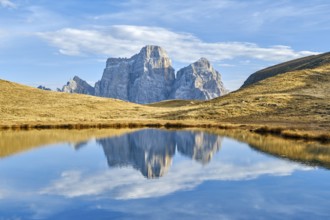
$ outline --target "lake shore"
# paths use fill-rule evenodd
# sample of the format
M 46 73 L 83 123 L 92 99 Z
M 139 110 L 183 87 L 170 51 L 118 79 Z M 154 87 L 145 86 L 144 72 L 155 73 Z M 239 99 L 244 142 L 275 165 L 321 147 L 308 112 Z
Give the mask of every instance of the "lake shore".
M 326 141 L 330 141 L 330 133 L 326 126 L 327 125 L 313 125 L 309 123 L 301 123 L 297 122 L 296 124 L 280 122 L 264 123 L 266 122 L 254 122 L 256 123 L 247 122 L 243 123 L 233 122 L 197 121 L 181 120 L 130 120 L 112 120 L 108 121 L 82 122 L 66 122 L 66 123 L 54 121 L 49 122 L 45 121 L 41 122 L 17 123 L 5 123 L 0 124 L 0 130 L 16 130 L 47 129 L 85 129 L 96 128 L 100 129 L 107 128 L 160 128 L 173 129 L 194 128 L 227 129 L 243 130 L 255 133 L 264 134 L 271 134 L 287 138 Z

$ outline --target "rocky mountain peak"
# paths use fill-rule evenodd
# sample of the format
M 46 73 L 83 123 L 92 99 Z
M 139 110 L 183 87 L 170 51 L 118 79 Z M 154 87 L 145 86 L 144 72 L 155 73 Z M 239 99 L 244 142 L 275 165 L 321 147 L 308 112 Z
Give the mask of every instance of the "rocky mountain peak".
M 130 58 L 109 58 L 101 80 L 95 85 L 95 95 L 99 96 L 115 98 L 138 103 L 149 103 L 164 100 L 168 98 L 175 78 L 174 70 L 171 65 L 171 61 L 165 50 L 158 46 L 149 45 L 142 48 L 140 52 Z
M 204 57 L 202 57 L 193 64 L 198 65 L 210 67 L 211 65 L 208 59 Z
M 169 57 L 167 53 L 162 47 L 154 45 L 147 45 L 141 49 L 139 54 L 143 55 L 145 58 L 150 59 L 168 58 L 170 58 Z
M 67 85 L 63 87 L 63 91 L 89 94 L 93 94 L 97 96 L 114 98 L 142 104 L 156 102 L 169 99 L 196 99 L 205 100 L 217 97 L 226 93 L 221 80 L 221 75 L 215 70 L 207 59 L 203 57 L 186 67 L 178 71 L 177 78 L 170 58 L 165 50 L 159 46 L 151 45 L 147 45 L 141 49 L 139 53 L 129 58 L 108 58 L 101 80 L 95 84 L 95 89 L 82 80 L 78 77 L 74 77 Z
M 201 58 L 195 62 L 190 65 L 192 69 L 193 67 L 195 70 L 194 72 L 198 74 L 198 73 L 202 73 L 204 71 L 215 71 L 213 67 L 210 63 L 209 60 L 203 57 Z
M 227 93 L 227 91 L 224 86 L 221 80 L 221 76 L 219 72 L 217 72 L 206 58 L 200 58 L 200 59 L 184 68 L 180 69 L 177 73 L 177 78 L 175 82 L 173 91 L 172 96 L 173 99 L 192 99 L 205 100 L 212 99 Z
M 68 81 L 66 85 L 62 87 L 62 92 L 72 93 L 76 93 L 85 94 L 94 95 L 95 91 L 94 92 L 94 87 L 93 87 L 90 85 L 88 83 L 77 76 L 74 76 L 74 78 Z

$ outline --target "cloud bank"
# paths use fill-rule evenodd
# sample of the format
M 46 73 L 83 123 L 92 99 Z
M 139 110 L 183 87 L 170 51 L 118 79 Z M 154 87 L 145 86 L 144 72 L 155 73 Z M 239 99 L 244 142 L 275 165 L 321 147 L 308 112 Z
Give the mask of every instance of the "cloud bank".
M 2 7 L 11 8 L 16 8 L 16 4 L 15 4 L 9 0 L 0 0 L 0 4 Z
M 202 57 L 205 57 L 214 62 L 219 62 L 223 60 L 238 58 L 256 59 L 266 61 L 271 61 L 280 62 L 309 55 L 316 54 L 316 52 L 308 51 L 296 51 L 289 46 L 278 45 L 267 47 L 262 47 L 254 43 L 244 42 L 205 42 L 192 34 L 176 32 L 160 27 L 122 25 L 115 25 L 110 27 L 96 27 L 92 29 L 84 29 L 66 28 L 51 32 L 46 32 L 38 33 L 37 35 L 48 42 L 52 45 L 58 48 L 59 52 L 66 55 L 75 56 L 88 55 L 92 54 L 97 55 L 104 55 L 114 57 L 129 57 L 138 52 L 140 48 L 146 45 L 158 45 L 163 47 L 169 53 L 170 57 L 176 61 L 184 63 L 190 63 Z

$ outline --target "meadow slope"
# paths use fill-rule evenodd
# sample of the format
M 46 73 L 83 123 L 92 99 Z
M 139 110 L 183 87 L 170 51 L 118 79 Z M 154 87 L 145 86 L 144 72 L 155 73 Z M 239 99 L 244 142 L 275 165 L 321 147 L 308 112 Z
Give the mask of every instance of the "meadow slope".
M 0 80 L 0 124 L 1 128 L 16 127 L 33 127 L 37 125 L 81 125 L 114 124 L 118 125 L 130 124 L 151 126 L 156 125 L 160 126 L 165 124 L 197 126 L 205 125 L 218 126 L 216 125 L 239 126 L 249 128 L 257 128 L 261 131 L 266 130 L 278 132 L 277 128 L 284 130 L 290 135 L 290 130 L 296 130 L 310 132 L 320 132 L 324 135 L 329 135 L 330 127 L 330 65 L 326 64 L 316 68 L 293 71 L 281 74 L 268 78 L 229 94 L 209 101 L 191 101 L 173 100 L 146 105 L 141 105 L 113 99 L 76 94 L 70 94 L 41 90 L 6 81 Z

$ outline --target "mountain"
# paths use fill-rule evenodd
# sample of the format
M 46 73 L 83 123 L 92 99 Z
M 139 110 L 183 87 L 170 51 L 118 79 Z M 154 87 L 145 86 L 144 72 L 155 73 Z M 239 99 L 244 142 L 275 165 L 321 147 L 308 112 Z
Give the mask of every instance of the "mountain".
M 132 102 L 144 104 L 157 102 L 170 99 L 191 99 L 208 100 L 223 95 L 227 92 L 222 83 L 220 73 L 215 70 L 207 59 L 203 58 L 192 64 L 178 71 L 176 79 L 175 75 L 175 71 L 171 64 L 171 60 L 165 50 L 158 46 L 149 45 L 142 48 L 139 53 L 129 58 L 109 58 L 106 63 L 106 67 L 101 78 L 95 85 L 95 89 L 82 80 L 76 77 L 61 89 L 66 92 L 88 94 L 103 97 L 114 98 Z
M 140 52 L 129 59 L 125 58 L 109 58 L 101 80 L 95 84 L 95 95 L 98 96 L 115 98 L 137 103 L 150 103 L 168 99 L 170 93 L 175 79 L 175 73 L 173 68 L 171 65 L 171 61 L 165 50 L 158 46 L 147 46 L 142 48 Z
M 215 70 L 211 65 L 209 61 L 205 58 L 202 58 L 194 63 L 188 66 L 183 68 L 177 72 L 177 77 L 173 87 L 172 96 L 173 99 L 179 99 L 202 100 L 207 100 L 212 99 L 218 97 L 227 93 L 222 81 L 220 73 Z
M 75 76 L 72 80 L 68 81 L 66 85 L 64 86 L 63 87 L 61 91 L 68 93 L 76 93 L 83 94 L 94 95 L 95 93 L 95 89 L 85 81 L 81 79 L 77 76 Z
M 242 88 L 268 78 L 271 77 L 288 72 L 299 70 L 310 69 L 319 67 L 326 64 L 330 64 L 330 52 L 326 53 L 325 53 L 318 55 L 314 55 L 301 58 L 293 60 L 276 65 L 260 70 L 256 72 L 249 76 L 242 86 Z
M 119 100 L 78 94 L 69 94 L 42 90 L 6 81 L 0 79 L 0 127 L 21 126 L 33 127 L 37 125 L 73 125 L 82 124 L 87 126 L 100 124 L 124 126 L 133 123 L 137 125 L 175 125 L 179 126 L 183 124 L 192 126 L 237 124 L 243 129 L 248 129 L 262 127 L 274 128 L 277 133 L 281 131 L 296 133 L 301 130 L 308 133 L 308 137 L 330 137 L 330 63 L 324 62 L 313 69 L 308 58 L 304 65 L 309 68 L 278 74 L 223 96 L 207 101 L 187 101 L 177 100 L 165 101 L 151 105 L 140 105 Z

